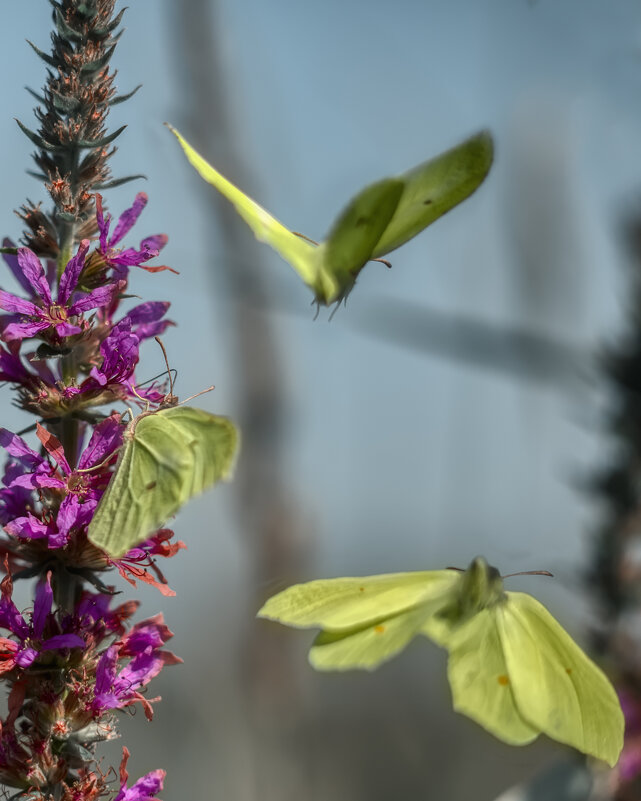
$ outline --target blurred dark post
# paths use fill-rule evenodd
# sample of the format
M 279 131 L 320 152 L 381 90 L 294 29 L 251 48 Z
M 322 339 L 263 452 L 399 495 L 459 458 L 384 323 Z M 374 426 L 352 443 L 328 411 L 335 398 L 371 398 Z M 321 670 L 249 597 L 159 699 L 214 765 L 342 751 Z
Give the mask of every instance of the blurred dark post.
M 641 636 L 639 625 L 641 606 L 641 210 L 627 217 L 624 226 L 624 236 L 631 272 L 629 279 L 628 306 L 625 317 L 626 328 L 615 345 L 606 350 L 603 362 L 611 397 L 607 427 L 611 437 L 611 449 L 604 460 L 606 466 L 595 476 L 594 489 L 603 509 L 601 524 L 595 534 L 588 585 L 599 601 L 601 624 L 595 635 L 596 648 L 610 673 L 615 678 L 626 718 L 626 740 L 611 798 L 615 801 L 638 801 L 641 797 Z
M 238 527 L 246 538 L 245 549 L 250 565 L 249 596 L 245 595 L 247 628 L 235 656 L 238 685 L 229 716 L 245 715 L 243 722 L 236 719 L 227 727 L 221 719 L 216 725 L 225 727 L 224 734 L 229 749 L 244 752 L 243 769 L 247 795 L 265 800 L 281 798 L 285 786 L 292 798 L 303 797 L 306 791 L 298 777 L 302 768 L 293 757 L 290 738 L 295 738 L 302 710 L 300 694 L 287 643 L 268 626 L 255 624 L 253 616 L 268 593 L 275 575 L 284 585 L 300 576 L 303 555 L 302 524 L 296 520 L 291 488 L 282 471 L 282 449 L 285 425 L 283 358 L 279 350 L 269 313 L 270 306 L 261 263 L 261 250 L 229 204 L 194 175 L 208 216 L 216 225 L 215 263 L 211 263 L 212 297 L 222 292 L 226 302 L 215 310 L 226 316 L 227 344 L 234 370 L 237 404 L 233 412 L 242 430 L 242 455 L 234 482 Z M 173 49 L 183 92 L 183 108 L 178 123 L 191 142 L 239 185 L 251 188 L 246 155 L 237 151 L 237 128 L 228 98 L 229 80 L 221 57 L 217 23 L 218 9 L 216 0 L 187 0 L 169 4 L 175 45 Z M 230 702 L 214 693 L 212 714 L 219 715 L 218 708 Z

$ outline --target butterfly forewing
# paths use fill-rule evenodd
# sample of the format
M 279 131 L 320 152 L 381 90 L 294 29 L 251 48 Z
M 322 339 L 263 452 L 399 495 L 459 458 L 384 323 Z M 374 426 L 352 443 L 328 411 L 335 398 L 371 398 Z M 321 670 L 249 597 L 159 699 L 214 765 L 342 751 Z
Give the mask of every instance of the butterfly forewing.
M 305 283 L 313 287 L 317 272 L 317 260 L 316 247 L 308 241 L 298 236 L 288 229 L 261 206 L 245 194 L 210 165 L 175 129 L 169 126 L 181 145 L 189 161 L 203 179 L 213 186 L 232 203 L 238 213 L 245 221 L 259 240 L 267 243 L 283 257 L 299 274 Z
M 373 250 L 372 257 L 383 256 L 394 250 L 415 236 L 434 221 L 468 197 L 481 185 L 491 166 L 493 157 L 493 147 L 491 135 L 487 132 L 481 132 L 455 147 L 398 177 L 404 183 L 404 190 L 393 217 Z
M 524 718 L 531 724 L 553 738 L 606 761 L 612 766 L 616 763 L 623 744 L 623 717 L 616 693 L 606 676 L 587 656 L 540 603 L 527 594 L 509 592 L 507 603 L 501 608 L 497 616 L 498 629 L 517 705 Z
M 363 626 L 414 608 L 434 598 L 440 598 L 447 593 L 457 575 L 449 571 L 426 571 L 406 573 L 377 575 L 358 578 L 342 578 L 316 581 L 295 585 L 270 598 L 258 613 L 259 616 L 275 620 L 285 624 L 303 628 L 318 626 L 326 630 L 339 632 Z

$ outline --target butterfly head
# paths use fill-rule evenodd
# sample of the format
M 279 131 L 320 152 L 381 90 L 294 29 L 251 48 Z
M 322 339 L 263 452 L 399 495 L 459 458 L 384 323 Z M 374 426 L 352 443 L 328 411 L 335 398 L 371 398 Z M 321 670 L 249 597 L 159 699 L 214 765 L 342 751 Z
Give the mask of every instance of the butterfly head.
M 476 557 L 462 575 L 458 590 L 457 613 L 462 618 L 469 617 L 504 600 L 505 596 L 502 579 L 499 570 L 488 564 L 484 557 Z

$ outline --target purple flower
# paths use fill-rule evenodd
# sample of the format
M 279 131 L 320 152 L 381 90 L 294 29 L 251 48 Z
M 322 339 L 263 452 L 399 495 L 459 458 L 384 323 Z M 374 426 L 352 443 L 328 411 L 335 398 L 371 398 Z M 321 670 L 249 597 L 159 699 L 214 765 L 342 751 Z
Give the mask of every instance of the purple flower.
M 142 397 L 152 403 L 160 403 L 163 399 L 165 394 L 153 385 L 146 388 L 136 387 L 136 393 L 132 392 L 135 385 L 134 371 L 139 359 L 139 345 L 142 340 L 162 334 L 172 321 L 162 319 L 170 304 L 166 302 L 148 302 L 135 307 L 117 323 L 113 327 L 100 346 L 102 361 L 100 367 L 96 366 L 91 369 L 89 378 L 83 382 L 78 391 L 82 393 L 108 388 L 113 392 L 124 397 Z
M 136 702 L 143 702 L 147 716 L 151 716 L 151 707 L 138 690 L 146 685 L 167 665 L 181 663 L 181 659 L 170 652 L 159 649 L 172 635 L 160 614 L 138 624 L 120 641 L 112 645 L 103 652 L 97 665 L 94 698 L 91 704 L 92 712 L 99 715 L 109 709 L 122 708 Z M 133 656 L 129 663 L 119 671 L 119 659 Z
M 69 320 L 90 310 L 109 304 L 118 287 L 115 283 L 100 287 L 87 294 L 81 293 L 73 297 L 89 246 L 89 240 L 82 240 L 77 253 L 67 264 L 59 281 L 57 300 L 53 301 L 49 282 L 40 261 L 32 251 L 26 248 L 18 248 L 17 261 L 24 277 L 32 289 L 32 296 L 37 302 L 23 299 L 0 289 L 0 309 L 13 313 L 5 324 L 2 336 L 5 341 L 18 340 L 35 336 L 51 329 L 55 331 L 56 336 L 61 339 L 82 332 L 83 328 Z
M 22 438 L 6 429 L 0 428 L 0 443 L 15 460 L 25 468 L 21 474 L 14 477 L 8 487 L 16 486 L 33 489 L 58 489 L 68 494 L 74 494 L 84 500 L 88 498 L 98 499 L 109 479 L 106 469 L 111 456 L 115 457 L 122 442 L 122 426 L 118 415 L 111 415 L 97 424 L 87 446 L 80 456 L 77 468 L 72 469 L 67 461 L 62 445 L 57 438 L 38 423 L 36 427 L 37 435 L 51 461 L 32 450 Z
M 167 266 L 150 266 L 143 263 L 157 256 L 167 241 L 167 236 L 163 234 L 153 235 L 142 240 L 138 251 L 133 248 L 117 249 L 116 247 L 134 225 L 148 201 L 148 196 L 143 191 L 136 195 L 133 205 L 120 216 L 113 232 L 109 237 L 111 215 L 104 216 L 101 195 L 96 193 L 96 217 L 100 235 L 100 243 L 99 252 L 106 264 L 114 268 L 114 274 L 123 279 L 127 274 L 129 266 L 138 266 L 150 272 L 157 272 L 167 270 L 178 272 Z
M 88 525 L 102 493 L 109 480 L 108 463 L 117 456 L 117 451 L 122 442 L 122 427 L 117 416 L 113 415 L 100 422 L 95 428 L 89 443 L 81 455 L 76 469 L 72 470 L 66 459 L 61 443 L 49 432 L 38 424 L 37 429 L 38 436 L 53 464 L 31 449 L 22 438 L 4 429 L 0 429 L 0 443 L 15 460 L 8 486 L 7 492 L 14 490 L 19 494 L 25 490 L 57 490 L 65 494 L 55 517 L 47 510 L 39 517 L 28 511 L 5 522 L 5 531 L 11 535 L 23 539 L 46 539 L 50 549 L 66 547 L 71 531 Z
M 18 642 L 0 637 L 2 644 L 6 650 L 2 666 L 3 672 L 16 666 L 24 669 L 30 666 L 43 651 L 71 648 L 84 648 L 85 642 L 76 633 L 58 634 L 43 639 L 43 634 L 51 612 L 53 601 L 53 592 L 51 586 L 51 573 L 49 572 L 44 580 L 37 585 L 33 611 L 28 623 L 12 601 L 13 586 L 11 576 L 7 575 L 0 584 L 1 593 L 0 604 L 0 627 L 7 629 L 16 637 Z M 5 657 L 10 653 L 10 659 Z
M 113 801 L 156 801 L 155 797 L 156 793 L 163 789 L 163 784 L 166 772 L 160 769 L 151 772 L 140 778 L 128 789 L 126 785 L 129 777 L 126 767 L 130 754 L 129 750 L 123 746 L 123 757 L 121 762 L 119 775 L 121 784 L 119 793 L 114 797 Z
M 32 495 L 30 491 L 23 488 L 12 486 L 13 481 L 18 475 L 22 475 L 24 468 L 17 462 L 11 460 L 6 463 L 4 474 L 2 481 L 4 487 L 0 489 L 0 525 L 5 525 L 14 518 L 26 515 L 28 506 L 32 500 Z

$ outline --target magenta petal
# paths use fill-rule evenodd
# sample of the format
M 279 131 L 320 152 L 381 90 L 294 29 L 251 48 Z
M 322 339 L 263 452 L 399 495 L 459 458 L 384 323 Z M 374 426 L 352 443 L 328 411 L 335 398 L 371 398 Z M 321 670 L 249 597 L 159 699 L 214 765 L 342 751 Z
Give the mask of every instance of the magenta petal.
M 26 465 L 34 469 L 45 462 L 36 452 L 32 450 L 22 438 L 4 428 L 0 428 L 0 446 L 4 447 L 9 454 L 19 459 Z
M 105 460 L 108 455 L 120 447 L 122 440 L 123 427 L 119 420 L 113 417 L 108 417 L 97 425 L 94 431 L 87 447 L 82 454 L 78 463 L 78 469 L 85 469 L 99 464 Z
M 95 691 L 96 695 L 105 693 L 109 691 L 116 673 L 116 669 L 118 658 L 118 646 L 111 645 L 101 656 L 97 666 L 96 673 Z
M 69 313 L 73 315 L 79 314 L 99 307 L 108 306 L 111 302 L 118 288 L 114 283 L 94 289 L 91 293 L 77 298 L 73 304 L 69 307 Z
M 10 487 L 19 487 L 31 489 L 47 488 L 62 489 L 66 486 L 65 482 L 50 475 L 41 474 L 36 472 L 32 472 L 19 476 L 11 482 Z
M 45 301 L 47 305 L 52 305 L 52 300 L 49 285 L 46 278 L 43 266 L 38 258 L 32 251 L 27 248 L 19 248 L 17 256 L 18 261 L 23 273 L 38 295 Z
M 109 224 L 111 220 L 111 216 L 108 214 L 106 220 L 102 207 L 102 195 L 97 192 L 96 195 L 96 221 L 98 224 L 98 231 L 100 231 L 100 249 L 104 253 L 107 249 L 107 235 L 109 232 Z
M 126 266 L 137 266 L 157 255 L 157 253 L 146 251 L 138 251 L 133 248 L 129 248 L 113 254 L 109 256 L 109 262 L 111 265 Z
M 65 305 L 69 299 L 78 282 L 79 277 L 84 265 L 86 254 L 89 248 L 90 242 L 88 239 L 83 239 L 80 244 L 76 255 L 70 259 L 65 268 L 60 279 L 58 293 L 58 304 Z
M 2 254 L 5 262 L 24 291 L 29 295 L 33 295 L 33 288 L 21 269 L 18 260 L 17 255 L 9 254 Z M 2 242 L 3 247 L 8 248 L 15 247 L 15 245 L 10 238 L 4 238 Z
M 78 635 L 69 633 L 69 634 L 56 635 L 44 641 L 41 646 L 41 650 L 53 650 L 65 648 L 85 648 L 85 641 Z
M 15 663 L 22 668 L 26 668 L 30 666 L 34 661 L 38 655 L 38 651 L 31 647 L 28 647 L 18 653 L 15 657 Z
M 168 241 L 168 238 L 166 234 L 156 234 L 158 235 L 153 235 L 146 238 L 140 243 L 140 249 L 144 250 L 160 252 L 161 249 L 164 248 Z
M 171 305 L 169 302 L 164 302 L 156 301 L 154 302 L 147 302 L 137 305 L 126 314 L 124 319 L 128 319 L 134 326 L 143 323 L 155 322 L 161 319 Z
M 107 378 L 95 367 L 92 367 L 90 373 L 90 377 L 94 379 L 100 386 L 105 386 L 108 382 Z
M 22 615 L 9 596 L 4 595 L 0 601 L 0 627 L 7 629 L 17 636 L 22 640 L 26 640 L 29 635 L 29 628 Z
M 19 340 L 33 337 L 50 327 L 48 322 L 41 320 L 41 321 L 30 323 L 13 323 L 6 327 L 3 332 L 3 337 L 5 341 Z
M 32 515 L 29 512 L 26 516 L 17 518 L 8 523 L 5 527 L 5 531 L 13 536 L 32 539 L 47 538 L 53 531 L 52 527 Z
M 146 685 L 149 681 L 160 673 L 164 665 L 164 660 L 159 654 L 154 652 L 150 645 L 141 653 L 135 656 L 129 664 L 120 673 L 114 683 L 114 691 L 117 693 L 126 693 L 129 695 L 140 687 Z
M 78 326 L 67 322 L 56 324 L 55 328 L 56 332 L 61 338 L 81 333 L 82 329 Z
M 148 202 L 148 198 L 147 194 L 143 192 L 139 192 L 136 196 L 133 205 L 122 214 L 119 219 L 109 243 L 109 247 L 114 247 L 129 231 L 133 226 L 137 220 L 140 214 Z
M 93 511 L 97 505 L 95 501 L 89 500 L 81 504 L 76 495 L 67 495 L 61 503 L 56 520 L 58 531 L 66 537 L 72 528 L 78 528 L 88 523 L 93 515 Z
M 0 291 L 0 309 L 7 311 L 24 315 L 37 316 L 42 312 L 33 302 L 18 297 L 1 289 Z
M 160 769 L 150 772 L 135 782 L 130 789 L 124 783 L 117 795 L 114 797 L 113 801 L 153 801 L 155 796 L 163 787 L 164 780 L 166 772 Z
M 51 573 L 48 572 L 45 581 L 41 581 L 37 586 L 32 619 L 32 625 L 34 636 L 38 638 L 42 636 L 47 619 L 51 611 L 53 600 L 53 593 L 51 585 Z

